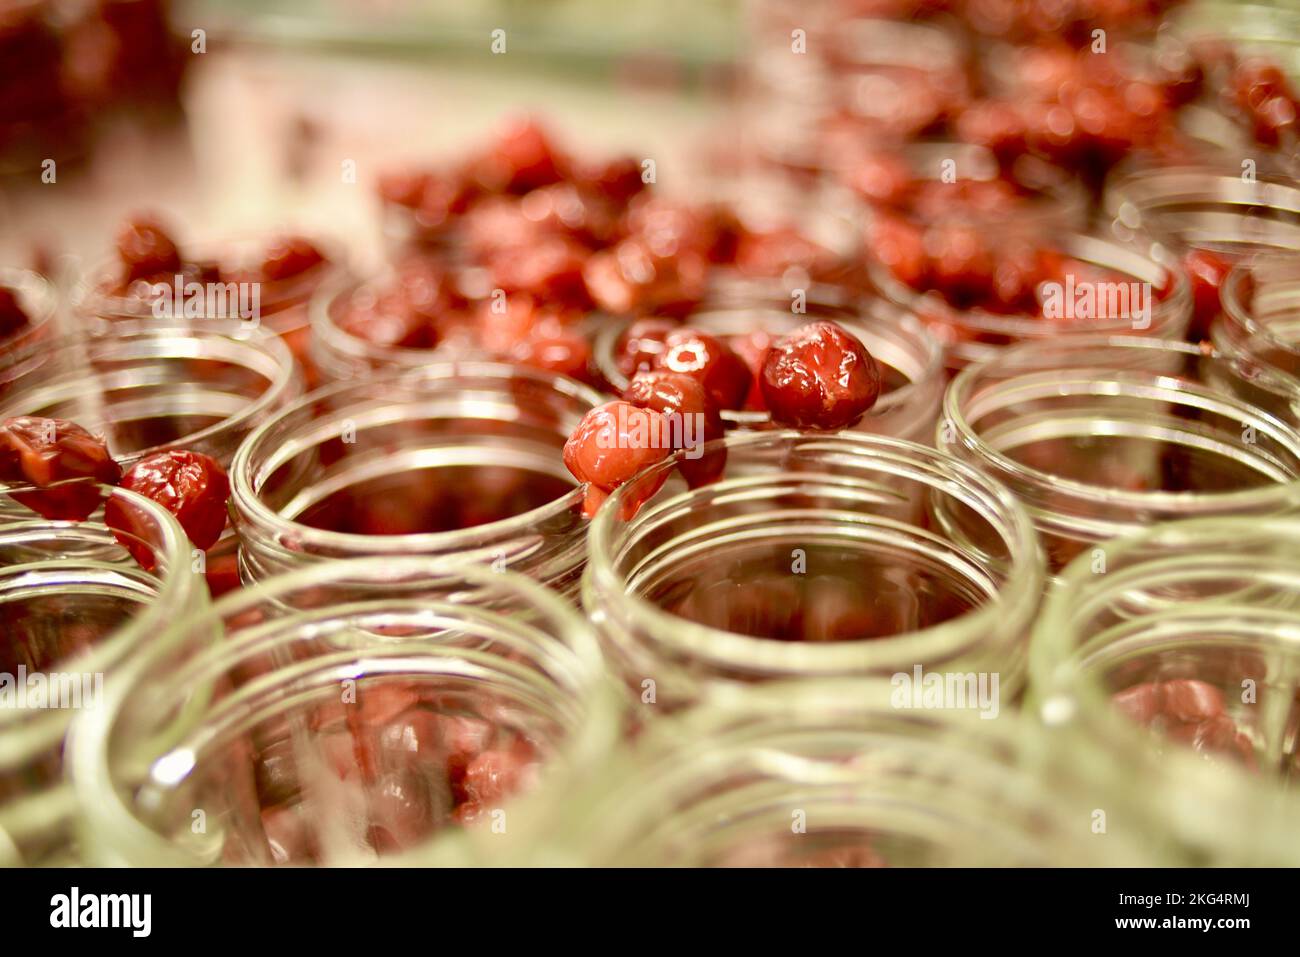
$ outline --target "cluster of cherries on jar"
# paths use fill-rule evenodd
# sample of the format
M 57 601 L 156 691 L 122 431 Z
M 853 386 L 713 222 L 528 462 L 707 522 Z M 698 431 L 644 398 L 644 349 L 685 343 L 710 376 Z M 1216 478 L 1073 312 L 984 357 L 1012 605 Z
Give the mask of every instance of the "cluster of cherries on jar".
M 672 418 L 691 415 L 702 426 L 693 433 L 703 442 L 722 436 L 722 411 L 754 405 L 750 397 L 756 384 L 759 407 L 769 411 L 774 425 L 813 430 L 838 430 L 855 424 L 875 403 L 881 391 L 881 367 L 857 338 L 834 322 L 820 321 L 803 326 L 756 354 L 755 369 L 720 339 L 687 327 L 648 328 L 634 324 L 619 356 L 631 376 L 621 398 L 589 411 L 565 445 L 564 462 L 577 479 L 587 484 L 586 513 L 592 515 L 607 495 L 645 469 L 681 449 L 690 430 L 672 427 Z M 692 488 L 718 479 L 725 467 L 725 449 L 705 451 L 701 448 L 680 458 L 677 468 Z M 626 502 L 626 518 L 658 488 L 641 487 L 637 502 Z M 657 440 L 667 434 L 670 442 Z
M 19 415 L 0 422 L 0 482 L 30 490 L 11 492 L 12 498 L 46 518 L 61 521 L 85 521 L 103 502 L 97 483 L 118 486 L 155 501 L 174 514 L 196 548 L 206 551 L 218 541 L 226 522 L 229 481 L 223 466 L 205 454 L 182 450 L 163 451 L 143 457 L 124 472 L 111 455 L 104 440 L 75 423 L 60 419 Z M 141 566 L 152 571 L 156 562 L 151 550 L 133 530 L 132 512 L 112 497 L 105 506 L 104 521 Z
M 257 264 L 222 263 L 207 259 L 186 259 L 171 234 L 158 217 L 146 214 L 131 219 L 123 224 L 116 236 L 117 270 L 101 281 L 100 291 L 110 295 L 135 297 L 148 301 L 154 296 L 153 286 L 161 284 L 170 288 L 176 276 L 195 282 L 251 282 L 271 284 L 295 279 L 328 262 L 325 254 L 307 238 L 292 235 L 275 238 L 265 245 Z

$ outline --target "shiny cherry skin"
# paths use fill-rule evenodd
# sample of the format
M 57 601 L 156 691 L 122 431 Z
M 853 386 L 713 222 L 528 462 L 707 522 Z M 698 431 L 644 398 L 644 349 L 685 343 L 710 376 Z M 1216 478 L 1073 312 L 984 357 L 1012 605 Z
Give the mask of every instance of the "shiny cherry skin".
M 270 282 L 282 281 L 295 277 L 324 262 L 327 257 L 310 241 L 300 236 L 290 236 L 280 238 L 271 243 L 265 251 L 260 271 L 264 280 Z
M 1220 311 L 1220 288 L 1231 268 L 1231 264 L 1218 254 L 1202 249 L 1192 249 L 1183 256 L 1183 265 L 1191 281 L 1193 293 L 1193 316 L 1188 335 L 1189 340 L 1198 341 L 1209 337 L 1211 325 Z
M 678 465 L 678 470 L 692 488 L 701 487 L 720 478 L 725 469 L 727 456 L 724 448 L 706 454 L 696 451 L 704 443 L 723 437 L 725 428 L 718 410 L 698 380 L 687 374 L 662 370 L 637 373 L 624 391 L 623 398 L 632 404 L 674 417 L 679 416 L 677 429 L 672 434 L 674 449 L 689 449 Z
M 77 478 L 92 478 L 98 483 L 115 484 L 121 476 L 120 468 L 110 455 L 104 441 L 77 424 L 65 420 L 23 416 L 5 420 L 0 426 L 0 481 L 17 485 L 33 485 L 43 489 L 54 483 Z M 94 485 L 78 484 L 37 492 L 13 493 L 15 499 L 48 519 L 80 521 L 86 519 L 101 503 L 101 494 Z
M 651 370 L 654 366 L 656 356 L 665 351 L 667 338 L 670 333 L 681 328 L 680 323 L 670 319 L 648 318 L 636 320 L 628 327 L 619 339 L 615 353 L 615 363 L 620 372 L 629 379 L 639 372 Z
M 844 428 L 857 422 L 876 402 L 881 390 L 881 372 L 878 364 L 858 339 L 834 323 L 821 321 L 802 327 L 773 346 L 765 358 L 761 382 L 764 398 L 775 424 L 805 429 L 832 430 Z
M 684 328 L 671 331 L 665 338 L 665 350 L 653 359 L 653 369 L 688 374 L 701 383 L 716 408 L 730 410 L 743 407 L 752 382 L 752 375 L 747 365 L 727 344 L 712 336 L 693 329 Z
M 127 282 L 147 279 L 161 275 L 179 273 L 183 265 L 178 248 L 160 222 L 152 216 L 141 216 L 126 222 L 116 236 L 117 253 L 126 269 Z
M 580 481 L 589 483 L 605 491 L 612 491 L 642 470 L 664 459 L 671 451 L 669 444 L 655 439 L 669 434 L 663 416 L 658 412 L 639 407 L 624 401 L 616 400 L 589 410 L 564 446 L 563 459 L 570 472 Z
M 20 331 L 28 325 L 30 320 L 18 299 L 16 291 L 4 285 L 0 285 L 0 338 L 8 337 Z
M 225 525 L 230 487 L 226 472 L 217 461 L 201 453 L 182 450 L 172 450 L 148 456 L 131 467 L 122 478 L 119 486 L 149 498 L 163 506 L 175 516 L 195 546 L 205 551 L 217 542 Z M 112 500 L 106 510 L 106 525 L 130 532 L 129 523 L 121 522 L 122 510 L 118 503 Z

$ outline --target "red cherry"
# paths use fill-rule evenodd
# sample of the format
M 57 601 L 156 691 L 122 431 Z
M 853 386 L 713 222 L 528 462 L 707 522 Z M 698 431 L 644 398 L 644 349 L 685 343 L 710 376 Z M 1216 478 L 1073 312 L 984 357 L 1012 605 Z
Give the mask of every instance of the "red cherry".
M 33 485 L 43 489 L 54 483 L 70 479 L 88 477 L 105 484 L 115 484 L 121 476 L 120 468 L 110 455 L 104 442 L 77 424 L 65 420 L 23 416 L 5 420 L 0 426 L 0 481 L 12 484 Z M 48 519 L 82 521 L 95 511 L 101 500 L 99 489 L 81 484 L 39 492 L 17 493 L 12 497 Z
M 552 333 L 539 334 L 518 342 L 510 351 L 509 358 L 518 364 L 556 373 L 584 382 L 590 382 L 592 378 L 591 366 L 592 354 L 590 344 L 584 336 L 570 330 L 559 330 Z
M 483 751 L 466 765 L 462 786 L 468 803 L 490 808 L 523 788 L 526 783 L 530 766 L 521 756 L 506 750 L 493 749 Z
M 560 169 L 564 162 L 539 124 L 530 117 L 512 121 L 503 127 L 475 170 L 476 177 L 489 191 L 523 194 L 540 187 L 559 181 L 562 177 Z
M 1231 268 L 1230 264 L 1218 254 L 1202 249 L 1191 249 L 1183 256 L 1183 265 L 1191 280 L 1194 306 L 1192 322 L 1187 337 L 1190 342 L 1208 338 L 1210 327 L 1220 311 L 1220 288 Z
M 261 275 L 265 281 L 274 282 L 292 278 L 325 261 L 325 255 L 306 238 L 291 236 L 275 240 L 267 247 L 261 266 Z
M 879 366 L 860 341 L 836 324 L 822 321 L 806 325 L 778 342 L 769 352 L 765 361 L 761 380 L 764 397 L 775 423 L 800 428 L 828 430 L 844 428 L 856 422 L 877 400 L 882 385 Z
M 923 232 L 918 226 L 898 217 L 882 216 L 873 222 L 869 231 L 868 240 L 873 257 L 889 270 L 899 281 L 914 289 L 920 290 L 926 287 L 928 265 Z
M 776 340 L 773 335 L 760 329 L 741 336 L 732 337 L 728 343 L 734 352 L 744 361 L 751 372 L 753 380 L 743 408 L 750 411 L 766 411 L 766 405 L 763 399 L 760 381 L 763 364 L 768 351 Z
M 846 186 L 871 203 L 892 206 L 901 205 L 910 191 L 913 183 L 913 174 L 909 163 L 898 154 L 877 152 L 862 156 L 843 177 Z
M 655 358 L 666 350 L 666 341 L 668 334 L 680 328 L 680 323 L 666 319 L 650 318 L 634 321 L 624 332 L 619 339 L 615 354 L 615 364 L 623 375 L 629 378 L 640 372 L 654 368 Z
M 659 413 L 616 400 L 593 409 L 586 414 L 565 445 L 563 456 L 566 467 L 580 482 L 588 482 L 606 492 L 614 490 L 642 470 L 662 460 L 671 452 L 670 431 L 664 417 Z
M 986 234 L 976 227 L 958 223 L 944 223 L 934 227 L 926 234 L 925 241 L 932 281 L 952 304 L 959 307 L 967 307 L 981 303 L 989 297 L 993 287 L 994 256 L 986 241 Z
M 127 282 L 145 279 L 168 273 L 175 274 L 181 270 L 181 258 L 177 247 L 158 220 L 147 216 L 128 221 L 119 231 L 116 240 L 118 254 L 127 271 Z
M 524 292 L 535 296 L 542 301 L 584 310 L 591 304 L 584 278 L 584 266 L 588 254 L 581 245 L 568 238 L 555 236 L 528 246 L 499 251 L 488 265 L 495 286 L 510 292 Z
M 203 454 L 189 451 L 173 450 L 149 456 L 136 463 L 121 479 L 121 487 L 150 498 L 172 512 L 196 547 L 205 550 L 215 544 L 224 528 L 227 516 L 226 505 L 230 489 L 226 473 L 217 461 Z M 117 500 L 111 500 L 106 510 L 105 523 L 130 535 L 132 527 L 130 520 Z
M 744 361 L 719 339 L 692 329 L 675 329 L 665 337 L 665 350 L 654 358 L 654 368 L 690 375 L 701 383 L 716 408 L 727 410 L 737 409 L 743 406 L 752 382 L 752 375 Z
M 0 338 L 11 336 L 25 327 L 30 321 L 19 300 L 16 291 L 4 285 L 0 285 Z
M 689 449 L 688 454 L 679 462 L 678 469 L 691 487 L 696 488 L 718 479 L 725 469 L 727 456 L 724 448 L 703 455 L 697 451 L 703 443 L 723 437 L 725 427 L 718 410 L 698 380 L 687 374 L 660 370 L 637 373 L 624 391 L 624 400 L 669 416 L 669 421 L 678 423 L 672 436 L 674 449 Z
M 619 205 L 624 205 L 647 186 L 643 179 L 642 162 L 632 157 L 621 157 L 606 162 L 594 164 L 580 171 L 577 177 L 583 184 L 610 202 Z
M 701 299 L 704 293 L 707 265 L 705 256 L 692 248 L 680 253 L 671 243 L 671 252 L 657 252 L 652 240 L 635 236 L 591 256 L 584 265 L 583 276 L 589 295 L 595 303 L 608 312 L 619 315 L 652 309 L 664 314 L 683 315 Z
M 414 207 L 418 205 L 426 187 L 434 177 L 433 173 L 421 170 L 395 170 L 381 174 L 378 181 L 377 190 L 382 200 L 386 202 L 408 207 Z
M 994 100 L 982 100 L 969 105 L 956 120 L 955 131 L 959 140 L 987 148 L 1003 162 L 1010 160 L 1024 152 L 1027 129 L 1026 120 L 1020 109 L 1013 103 Z

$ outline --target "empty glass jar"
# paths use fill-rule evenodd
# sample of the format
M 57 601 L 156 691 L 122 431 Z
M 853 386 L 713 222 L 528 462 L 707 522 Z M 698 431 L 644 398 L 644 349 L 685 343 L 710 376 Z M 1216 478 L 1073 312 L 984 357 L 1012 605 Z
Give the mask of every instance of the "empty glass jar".
M 949 386 L 938 432 L 938 447 L 980 469 L 1010 489 L 1032 517 L 1047 550 L 1050 571 L 1055 572 L 1092 545 L 1171 519 L 1215 515 L 1279 516 L 1300 506 L 1300 435 L 1294 425 L 1300 405 L 1300 382 L 1189 344 L 1123 336 L 1086 338 L 1068 342 L 1025 344 L 989 362 L 967 368 Z
M 884 681 L 846 682 L 826 681 L 749 688 L 658 722 L 611 763 L 605 779 L 574 795 L 567 815 L 549 833 L 529 863 L 608 866 L 757 867 L 1118 866 L 1159 861 L 1140 854 L 1118 822 L 1103 840 L 1092 832 L 1090 817 L 1074 806 L 1063 779 L 1050 783 L 1036 774 L 1036 728 L 1010 712 L 988 721 L 967 710 L 900 708 L 898 686 Z
M 1105 546 L 1103 563 L 1082 555 L 1064 571 L 1036 626 L 1031 647 L 1031 702 L 1056 739 L 1056 762 L 1086 780 L 1097 807 L 1170 837 L 1171 846 L 1187 865 L 1295 865 L 1300 859 L 1294 782 L 1300 770 L 1296 733 L 1300 720 L 1300 524 L 1293 520 L 1251 518 L 1173 521 Z
M 591 522 L 583 605 L 599 629 L 615 667 L 641 703 L 644 717 L 707 698 L 725 686 L 784 678 L 892 676 L 918 667 L 996 672 L 1004 692 L 1012 695 L 1022 676 L 1024 639 L 1042 590 L 1042 558 L 1027 515 L 1003 487 L 955 459 L 910 442 L 856 433 L 806 434 L 783 431 L 736 434 L 704 447 L 704 455 L 726 455 L 726 474 L 714 484 L 692 490 L 673 471 L 683 452 L 645 471 L 613 493 Z
M 263 424 L 241 445 L 231 469 L 232 515 L 241 540 L 241 570 L 248 582 L 323 559 L 377 555 L 458 555 L 519 570 L 563 590 L 574 587 L 584 560 L 583 492 L 562 463 L 562 446 L 585 413 L 603 400 L 594 390 L 561 376 L 500 363 L 437 363 L 419 371 L 323 386 Z
M 620 729 L 593 634 L 562 598 L 521 576 L 480 566 L 457 567 L 435 559 L 382 557 L 317 564 L 233 593 L 203 612 L 172 623 L 106 690 L 104 707 L 84 715 L 74 732 L 72 768 L 87 855 L 94 864 L 159 866 L 357 864 L 423 849 L 433 840 L 448 841 L 460 863 L 474 862 L 475 831 L 499 847 L 526 833 L 529 802 L 553 803 L 598 765 Z

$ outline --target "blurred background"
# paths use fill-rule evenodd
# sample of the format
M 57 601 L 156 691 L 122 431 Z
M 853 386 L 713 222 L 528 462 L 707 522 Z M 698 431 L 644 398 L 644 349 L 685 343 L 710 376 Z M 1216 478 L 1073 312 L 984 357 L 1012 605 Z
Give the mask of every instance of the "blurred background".
M 655 159 L 661 185 L 683 176 L 710 142 L 724 144 L 741 15 L 739 2 L 678 0 L 612 5 L 594 0 L 452 3 L 439 0 L 212 0 L 170 3 L 165 0 L 32 3 L 0 2 L 0 36 L 16 33 L 0 64 L 31 105 L 38 91 L 56 100 L 55 79 L 37 80 L 50 57 L 78 65 L 62 78 L 67 100 L 80 100 L 50 147 L 11 163 L 0 183 L 0 261 L 22 264 L 61 254 L 91 257 L 105 253 L 117 222 L 141 207 L 166 211 L 192 236 L 226 236 L 286 225 L 351 239 L 360 262 L 377 251 L 374 181 L 380 171 L 404 164 L 462 154 L 511 114 L 543 114 L 559 138 L 576 150 L 630 150 Z M 17 29 L 32 8 L 43 8 L 56 29 L 42 38 Z M 56 158 L 56 183 L 44 183 L 34 160 Z M 505 29 L 505 53 L 491 52 L 495 29 Z M 355 162 L 356 182 L 344 182 L 344 162 Z

